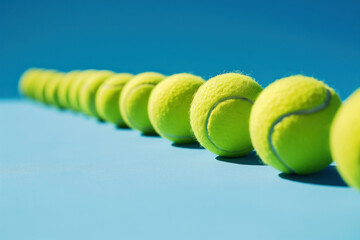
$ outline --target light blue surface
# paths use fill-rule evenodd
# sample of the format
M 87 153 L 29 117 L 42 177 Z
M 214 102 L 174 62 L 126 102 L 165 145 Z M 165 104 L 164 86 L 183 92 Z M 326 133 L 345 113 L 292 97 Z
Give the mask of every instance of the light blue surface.
M 175 147 L 168 141 L 158 137 L 141 136 L 138 132 L 127 129 L 116 129 L 111 125 L 99 122 L 71 112 L 61 111 L 27 101 L 0 101 L 0 240 L 28 239 L 213 239 L 358 239 L 360 234 L 358 219 L 360 215 L 360 194 L 355 190 L 345 186 L 332 167 L 320 174 L 310 177 L 300 177 L 293 180 L 281 178 L 278 171 L 261 164 L 254 154 L 242 159 L 222 160 L 204 149 Z

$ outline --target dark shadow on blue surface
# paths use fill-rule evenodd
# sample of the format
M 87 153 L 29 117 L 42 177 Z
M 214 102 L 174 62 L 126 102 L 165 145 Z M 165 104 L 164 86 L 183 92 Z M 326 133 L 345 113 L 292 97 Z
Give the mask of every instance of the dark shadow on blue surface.
M 328 167 L 321 171 L 317 173 L 310 175 L 301 175 L 289 174 L 281 173 L 280 172 L 279 177 L 287 180 L 298 182 L 310 184 L 321 185 L 331 186 L 344 187 L 348 187 L 347 185 L 342 179 L 338 173 L 335 166 L 328 166 Z
M 199 143 L 195 142 L 197 143 L 190 143 L 184 144 L 176 143 L 172 143 L 171 145 L 178 148 L 194 149 L 204 149 L 204 147 L 202 147 Z
M 158 137 L 161 138 L 159 137 L 161 136 L 156 133 L 141 133 L 141 136 L 146 137 Z
M 106 122 L 105 120 L 98 118 L 97 117 L 97 122 L 103 124 L 107 123 Z
M 115 129 L 120 130 L 133 130 L 131 128 L 125 125 L 115 125 Z
M 255 151 L 252 151 L 252 152 L 245 156 L 239 157 L 225 157 L 217 156 L 216 159 L 217 160 L 224 162 L 236 164 L 247 165 L 254 165 L 265 166 L 263 162 L 261 160 L 257 155 Z

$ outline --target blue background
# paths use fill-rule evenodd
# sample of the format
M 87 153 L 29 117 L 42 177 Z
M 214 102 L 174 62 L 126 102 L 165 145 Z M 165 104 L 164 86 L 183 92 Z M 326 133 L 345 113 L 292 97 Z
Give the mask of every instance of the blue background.
M 64 71 L 92 68 L 131 72 L 154 71 L 170 74 L 185 71 L 200 75 L 206 78 L 228 71 L 240 71 L 251 75 L 264 86 L 277 79 L 288 75 L 301 73 L 319 78 L 338 90 L 343 99 L 360 86 L 360 0 L 331 1 L 316 1 L 312 0 L 292 1 L 286 0 L 268 1 L 264 0 L 242 1 L 223 0 L 219 1 L 206 0 L 202 1 L 147 1 L 143 0 L 113 1 L 78 1 L 74 0 L 50 1 L 0 0 L 0 98 L 18 97 L 17 82 L 22 72 L 29 67 L 55 68 Z
M 131 72 L 156 71 L 169 74 L 186 71 L 208 78 L 228 71 L 241 71 L 254 77 L 264 86 L 281 77 L 300 73 L 317 77 L 337 89 L 343 99 L 360 86 L 360 4 L 359 0 L 325 1 L 275 1 L 255 0 L 246 2 L 225 0 L 219 1 L 77 1 L 0 1 L 0 99 L 0 120 L 0 240 L 34 239 L 172 239 L 217 239 L 359 239 L 360 193 L 356 190 L 345 185 L 333 165 L 318 173 L 310 176 L 284 175 L 269 166 L 263 165 L 254 152 L 242 158 L 225 159 L 197 146 L 175 146 L 165 139 L 154 136 L 145 136 L 129 129 L 116 129 L 110 124 L 103 123 L 69 111 L 62 111 L 27 100 L 7 99 L 18 97 L 17 82 L 23 71 L 30 67 L 54 68 L 63 71 L 92 68 Z

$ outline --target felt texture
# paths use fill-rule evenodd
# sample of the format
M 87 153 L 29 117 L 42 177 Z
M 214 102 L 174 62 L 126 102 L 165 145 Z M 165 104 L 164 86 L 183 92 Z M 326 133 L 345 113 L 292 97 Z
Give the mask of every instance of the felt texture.
M 107 79 L 99 88 L 96 94 L 95 101 L 96 109 L 101 118 L 107 121 L 122 127 L 126 126 L 120 111 L 119 101 L 121 93 L 125 85 L 134 75 L 126 73 L 122 73 L 120 74 L 116 74 Z
M 176 74 L 166 78 L 157 85 L 153 90 L 150 97 L 148 107 L 149 117 L 152 124 L 157 133 L 163 137 L 175 143 L 186 143 L 197 142 L 192 131 L 190 123 L 190 108 L 193 97 L 198 88 L 205 82 L 202 78 L 191 74 L 182 73 L 180 74 Z
M 68 92 L 69 94 L 69 88 L 71 84 L 79 73 L 81 72 L 79 71 L 71 71 L 73 72 L 66 73 L 63 77 L 62 81 L 60 83 L 58 88 L 57 93 L 59 104 L 62 108 L 71 108 L 69 101 Z
M 347 184 L 360 190 L 360 89 L 359 89 L 351 95 L 337 113 L 331 129 L 331 151 L 334 161 L 336 162 L 338 171 Z
M 284 78 L 276 81 L 268 86 L 260 95 L 253 106 L 250 118 L 250 133 L 253 144 L 258 154 L 265 163 L 285 173 L 305 174 L 309 174 L 317 172 L 329 165 L 331 161 L 329 142 L 330 127 L 334 116 L 337 110 L 341 106 L 341 101 L 336 93 L 324 83 L 313 78 L 299 75 Z
M 102 70 L 104 71 L 98 71 L 90 76 L 87 80 L 83 82 L 82 86 L 80 87 L 78 96 L 80 107 L 81 110 L 88 115 L 93 117 L 100 118 L 100 116 L 96 110 L 95 99 L 97 91 L 102 84 L 103 83 L 110 77 L 114 75 L 114 73 L 110 71 Z
M 63 78 L 64 74 L 59 72 L 57 73 L 55 73 L 52 78 L 51 81 L 48 81 L 45 87 L 44 91 L 45 101 L 49 104 L 53 105 L 57 107 L 60 107 L 60 105 L 57 92 L 58 90 L 58 88 Z
M 166 77 L 160 73 L 150 72 L 146 72 L 137 75 L 133 78 L 126 84 L 120 97 L 120 110 L 126 124 L 132 128 L 136 129 L 147 134 L 156 133 L 149 119 L 148 112 L 148 103 L 151 92 L 156 85 Z
M 201 86 L 195 95 L 191 106 L 190 115 L 191 125 L 195 135 L 200 144 L 210 151 L 218 155 L 232 157 L 245 155 L 253 150 L 249 133 L 249 117 L 252 105 L 262 90 L 261 86 L 255 81 L 251 77 L 236 73 L 228 73 L 214 77 Z
M 92 75 L 98 71 L 95 70 L 85 70 L 76 75 L 69 87 L 68 91 L 68 100 L 70 104 L 71 109 L 75 111 L 80 111 L 80 105 L 78 97 L 80 89 L 81 89 L 83 83 L 88 80 L 91 76 Z

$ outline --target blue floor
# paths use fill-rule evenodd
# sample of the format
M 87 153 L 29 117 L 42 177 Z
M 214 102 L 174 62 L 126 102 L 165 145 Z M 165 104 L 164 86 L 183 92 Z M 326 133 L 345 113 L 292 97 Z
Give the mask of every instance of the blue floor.
M 278 239 L 358 239 L 360 235 L 359 221 L 360 211 L 360 193 L 346 186 L 332 165 L 319 174 L 306 177 L 283 175 L 273 168 L 263 165 L 255 153 L 243 158 L 232 159 L 220 158 L 196 145 L 176 146 L 158 136 L 142 136 L 139 132 L 128 129 L 117 129 L 113 126 L 72 112 L 53 109 L 30 101 L 18 100 L 1 100 L 0 105 L 0 240 L 15 239 L 149 239 Z

